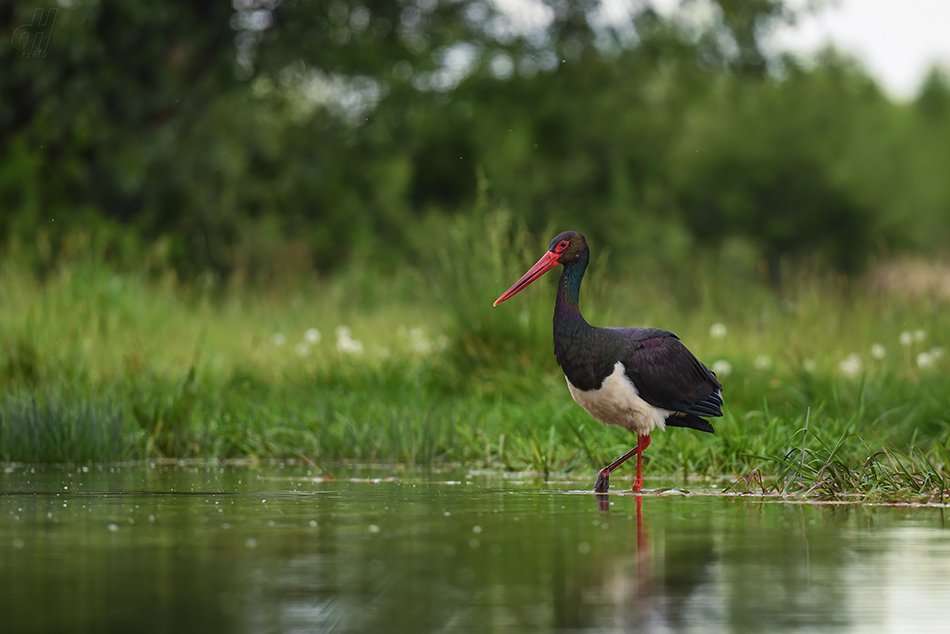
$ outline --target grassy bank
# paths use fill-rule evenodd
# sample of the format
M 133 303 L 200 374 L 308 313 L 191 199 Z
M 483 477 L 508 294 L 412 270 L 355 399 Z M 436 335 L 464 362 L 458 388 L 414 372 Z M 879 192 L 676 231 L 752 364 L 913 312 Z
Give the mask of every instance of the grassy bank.
M 261 289 L 234 283 L 181 283 L 172 275 L 121 274 L 80 255 L 58 265 L 42 280 L 8 260 L 0 265 L 0 461 L 81 462 L 168 457 L 294 457 L 319 463 L 341 460 L 397 462 L 421 465 L 446 462 L 546 471 L 592 470 L 627 450 L 633 440 L 626 431 L 602 427 L 572 402 L 551 353 L 550 326 L 554 276 L 498 308 L 490 304 L 545 248 L 498 215 L 473 248 L 465 225 L 448 238 L 429 266 L 395 272 L 388 277 L 351 271 L 331 280 L 306 279 Z M 789 276 L 780 295 L 763 285 L 752 272 L 728 270 L 717 260 L 668 276 L 645 265 L 637 274 L 616 270 L 594 244 L 594 260 L 581 299 L 591 324 L 660 326 L 675 331 L 700 358 L 718 370 L 725 388 L 726 413 L 713 436 L 679 429 L 657 436 L 646 463 L 652 473 L 713 474 L 784 473 L 789 465 L 777 459 L 802 448 L 806 414 L 810 428 L 803 444 L 810 457 L 837 446 L 834 458 L 859 464 L 884 445 L 928 457 L 937 471 L 946 470 L 950 403 L 950 317 L 941 296 L 883 292 L 871 282 L 849 283 L 805 271 Z

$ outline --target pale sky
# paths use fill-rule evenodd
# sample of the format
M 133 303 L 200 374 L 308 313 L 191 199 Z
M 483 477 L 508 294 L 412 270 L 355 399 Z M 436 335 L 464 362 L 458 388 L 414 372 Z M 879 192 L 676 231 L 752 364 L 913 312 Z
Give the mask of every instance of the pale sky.
M 904 99 L 911 98 L 916 94 L 923 79 L 933 63 L 938 62 L 950 73 L 950 0 L 838 0 L 820 12 L 803 20 L 795 27 L 775 34 L 774 45 L 780 49 L 803 53 L 815 52 L 831 41 L 840 49 L 851 52 L 861 59 L 869 70 L 892 96 Z
M 924 76 L 934 62 L 940 62 L 950 73 L 950 0 L 817 0 L 826 7 L 804 19 L 796 26 L 779 30 L 772 39 L 773 48 L 806 55 L 819 51 L 830 42 L 861 59 L 869 71 L 893 97 L 911 99 L 917 92 Z M 527 30 L 544 26 L 552 17 L 550 9 L 537 0 L 491 0 L 513 18 L 518 26 Z M 682 0 L 602 0 L 600 20 L 620 20 L 650 4 L 663 14 L 670 15 L 680 6 Z M 679 14 L 687 20 L 701 23 L 711 17 L 709 4 L 694 1 L 686 4 L 685 12 Z M 788 0 L 790 7 L 802 7 L 815 0 Z

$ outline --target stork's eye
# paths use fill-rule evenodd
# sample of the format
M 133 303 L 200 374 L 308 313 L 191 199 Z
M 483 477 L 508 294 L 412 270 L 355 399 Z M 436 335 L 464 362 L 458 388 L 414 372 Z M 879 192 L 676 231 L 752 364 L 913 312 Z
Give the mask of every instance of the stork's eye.
M 558 252 L 562 251 L 568 247 L 569 243 L 569 242 L 565 240 L 566 241 L 562 241 L 555 247 Z

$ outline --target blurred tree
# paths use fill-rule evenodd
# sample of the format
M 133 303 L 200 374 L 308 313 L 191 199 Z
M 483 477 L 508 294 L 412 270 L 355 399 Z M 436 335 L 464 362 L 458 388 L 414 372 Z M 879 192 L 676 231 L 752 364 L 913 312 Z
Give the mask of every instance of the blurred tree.
M 950 245 L 950 179 L 946 178 L 946 169 L 950 162 L 950 78 L 946 69 L 934 67 L 924 80 L 918 95 L 911 107 L 911 117 L 901 130 L 903 143 L 901 155 L 906 166 L 900 188 L 901 196 L 890 202 L 888 209 L 898 222 L 906 226 L 916 245 Z
M 547 233 L 552 225 L 581 229 L 622 255 L 642 254 L 681 264 L 693 248 L 736 234 L 747 236 L 773 257 L 811 251 L 844 268 L 857 266 L 889 226 L 919 224 L 920 212 L 934 219 L 945 198 L 933 167 L 912 172 L 922 128 L 906 121 L 925 116 L 946 130 L 939 82 L 924 90 L 912 114 L 887 101 L 861 71 L 826 60 L 808 69 L 770 58 L 761 43 L 771 27 L 796 15 L 780 0 L 684 2 L 685 11 L 665 18 L 645 4 L 608 19 L 599 0 L 542 2 L 529 17 L 508 14 L 504 5 L 478 0 L 333 0 L 325 3 L 246 0 L 210 6 L 77 0 L 59 11 L 45 58 L 25 59 L 17 48 L 0 47 L 0 245 L 37 243 L 38 231 L 53 248 L 70 231 L 96 229 L 105 255 L 133 266 L 146 245 L 186 274 L 265 275 L 293 267 L 329 270 L 352 257 L 389 263 L 438 239 L 450 216 L 473 208 L 478 172 L 485 173 L 493 195 L 524 216 L 532 231 Z M 32 20 L 33 5 L 18 1 L 0 6 L 0 23 L 9 34 Z M 899 196 L 910 183 L 914 196 Z M 886 158 L 906 156 L 899 166 Z
M 950 80 L 944 70 L 938 67 L 933 67 L 927 75 L 918 94 L 915 104 L 920 113 L 928 119 L 936 121 L 946 121 L 950 115 Z
M 232 11 L 226 4 L 170 5 L 166 3 L 78 2 L 57 11 L 44 58 L 24 58 L 18 49 L 0 46 L 0 137 L 7 152 L 0 164 L 0 203 L 5 211 L 0 222 L 0 237 L 5 242 L 14 236 L 27 240 L 40 227 L 52 237 L 93 224 L 97 216 L 132 224 L 153 238 L 170 226 L 166 221 L 199 206 L 186 203 L 184 160 L 194 157 L 186 143 L 223 93 L 234 85 L 231 57 L 232 38 L 228 23 Z M 0 24 L 4 33 L 33 22 L 34 4 L 16 1 L 0 7 Z
M 199 271 L 209 266 L 224 274 L 235 265 L 234 247 L 255 219 L 270 214 L 291 219 L 277 232 L 293 236 L 295 212 L 287 204 L 317 203 L 306 217 L 325 220 L 335 239 L 313 245 L 331 261 L 373 228 L 367 213 L 353 213 L 371 180 L 387 167 L 359 170 L 358 146 L 367 147 L 346 118 L 355 110 L 369 111 L 388 87 L 381 85 L 404 63 L 411 69 L 435 68 L 433 52 L 463 38 L 465 22 L 455 19 L 466 3 L 280 3 L 268 0 L 202 5 L 78 1 L 58 11 L 44 58 L 20 58 L 21 50 L 0 47 L 0 135 L 8 152 L 0 166 L 0 240 L 26 239 L 41 226 L 54 238 L 103 217 L 136 228 L 147 241 L 168 234 L 174 243 L 170 253 L 180 267 Z M 282 105 L 305 106 L 313 90 L 323 90 L 348 113 L 341 118 L 321 110 L 302 120 L 252 93 L 254 76 L 267 78 L 282 88 Z M 33 21 L 33 4 L 15 1 L 0 8 L 0 24 L 8 34 Z M 282 172 L 296 150 L 314 171 L 292 170 L 297 180 L 265 178 Z M 281 145 L 301 137 L 308 139 L 309 149 L 292 147 L 289 158 Z M 362 95 L 349 81 L 365 72 Z M 392 92 L 408 100 L 409 84 Z M 313 174 L 327 189 L 315 192 Z M 332 232 L 356 221 L 356 229 Z
M 758 79 L 766 78 L 768 58 L 763 49 L 762 41 L 776 25 L 791 19 L 795 14 L 783 0 L 716 0 L 715 4 L 721 13 L 721 20 L 709 31 L 709 35 L 721 41 L 718 47 L 727 49 L 729 65 L 738 75 Z M 724 43 L 720 38 L 727 38 Z
M 674 175 L 682 216 L 693 232 L 716 243 L 731 235 L 741 235 L 758 245 L 767 263 L 771 281 L 777 286 L 780 281 L 780 262 L 788 256 L 817 255 L 844 271 L 858 271 L 886 228 L 880 214 L 875 214 L 866 197 L 857 194 L 875 178 L 886 178 L 886 173 L 872 174 L 868 165 L 861 174 L 849 169 L 855 138 L 866 136 L 869 119 L 866 110 L 881 111 L 891 106 L 870 80 L 847 61 L 827 55 L 818 69 L 808 71 L 787 59 L 783 68 L 784 80 L 752 83 L 724 77 L 706 99 L 693 103 L 694 110 L 673 154 L 670 170 Z

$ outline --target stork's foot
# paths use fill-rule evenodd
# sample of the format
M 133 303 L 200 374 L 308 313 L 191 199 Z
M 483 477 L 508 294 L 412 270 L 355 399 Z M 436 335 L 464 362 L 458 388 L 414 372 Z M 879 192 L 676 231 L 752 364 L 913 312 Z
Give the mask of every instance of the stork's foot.
M 633 492 L 640 492 L 642 488 L 642 477 L 638 474 L 633 484 L 632 489 Z
M 609 478 L 610 472 L 604 469 L 599 472 L 595 485 L 595 492 L 600 493 L 606 493 L 609 488 Z

